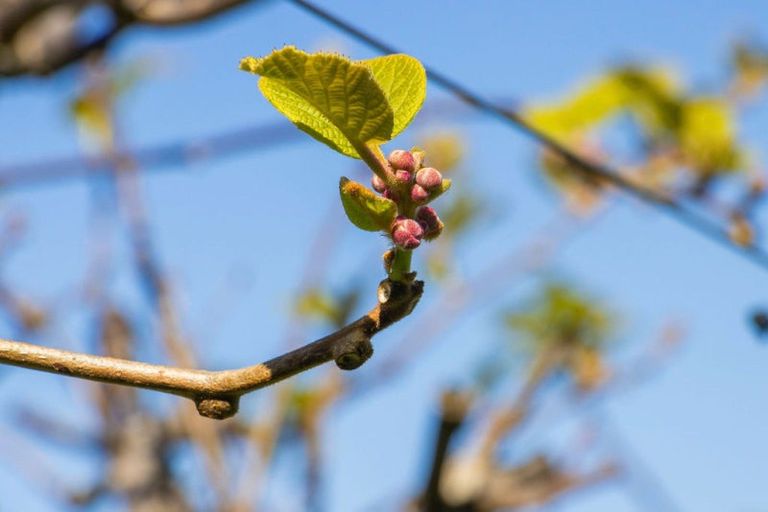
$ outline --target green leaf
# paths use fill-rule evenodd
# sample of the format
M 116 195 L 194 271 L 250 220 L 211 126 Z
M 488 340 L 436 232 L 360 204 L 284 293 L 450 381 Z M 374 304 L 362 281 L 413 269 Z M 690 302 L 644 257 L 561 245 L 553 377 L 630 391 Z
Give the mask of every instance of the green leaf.
M 368 231 L 388 230 L 397 215 L 397 206 L 393 201 L 379 196 L 361 184 L 344 177 L 340 179 L 340 195 L 345 212 L 352 223 L 359 228 Z
M 466 151 L 465 144 L 459 134 L 454 132 L 444 131 L 435 133 L 427 137 L 422 140 L 420 146 L 424 148 L 424 152 L 429 155 L 428 162 L 429 166 L 439 169 L 444 174 L 456 168 L 462 160 Z
M 299 315 L 307 317 L 313 317 L 325 319 L 332 318 L 336 316 L 338 312 L 338 306 L 332 297 L 318 289 L 312 289 L 307 291 L 299 297 L 295 305 L 295 310 Z
M 713 173 L 727 171 L 734 171 L 739 169 L 745 159 L 736 141 L 736 123 L 734 113 L 729 105 L 723 100 L 711 97 L 698 97 L 683 103 L 680 130 L 680 145 L 691 165 L 701 172 L 705 173 Z
M 459 195 L 446 207 L 441 209 L 441 217 L 444 223 L 448 228 L 447 233 L 454 238 L 472 226 L 480 215 L 484 213 L 486 206 L 482 200 L 464 191 Z
M 363 61 L 361 63 L 367 65 L 372 71 L 376 81 L 384 93 L 394 113 L 394 125 L 392 133 L 392 139 L 403 131 L 411 122 L 422 106 L 426 97 L 426 87 L 427 81 L 426 72 L 422 65 L 416 58 L 403 54 L 393 54 Z
M 590 128 L 604 120 L 615 113 L 627 103 L 626 87 L 612 75 L 607 75 L 582 86 L 562 101 L 539 105 L 535 105 L 526 109 L 526 118 L 537 128 L 552 136 L 564 141 L 570 135 Z
M 535 105 L 526 109 L 526 116 L 531 123 L 539 129 L 567 143 L 572 135 L 592 129 L 626 111 L 633 113 L 645 128 L 655 133 L 661 130 L 667 130 L 675 123 L 677 98 L 677 88 L 672 76 L 663 70 L 632 68 L 628 67 L 614 70 L 582 86 L 562 101 L 548 104 Z
M 332 148 L 348 156 L 360 158 L 355 148 L 364 144 L 385 142 L 392 139 L 395 115 L 383 90 L 377 83 L 369 65 L 352 61 L 339 55 L 323 53 L 309 54 L 289 45 L 263 58 L 246 57 L 240 64 L 241 69 L 261 76 L 259 87 L 267 99 L 282 113 L 301 129 Z
M 609 340 L 616 323 L 615 315 L 600 304 L 565 285 L 554 283 L 545 287 L 536 298 L 520 309 L 507 315 L 506 322 L 509 328 L 521 335 L 529 348 L 539 349 L 548 344 L 566 344 L 600 348 Z

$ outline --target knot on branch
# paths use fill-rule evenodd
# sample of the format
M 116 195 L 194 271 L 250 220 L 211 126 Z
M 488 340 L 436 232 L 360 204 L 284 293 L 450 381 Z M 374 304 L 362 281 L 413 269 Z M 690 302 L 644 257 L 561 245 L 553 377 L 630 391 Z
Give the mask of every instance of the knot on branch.
M 369 359 L 373 353 L 373 346 L 369 337 L 361 333 L 359 336 L 351 337 L 342 341 L 341 343 L 335 346 L 333 355 L 337 367 L 343 370 L 353 370 L 359 367 Z
M 217 397 L 209 397 L 201 396 L 194 399 L 198 413 L 202 416 L 208 418 L 222 420 L 233 416 L 238 412 L 239 406 L 239 396 Z

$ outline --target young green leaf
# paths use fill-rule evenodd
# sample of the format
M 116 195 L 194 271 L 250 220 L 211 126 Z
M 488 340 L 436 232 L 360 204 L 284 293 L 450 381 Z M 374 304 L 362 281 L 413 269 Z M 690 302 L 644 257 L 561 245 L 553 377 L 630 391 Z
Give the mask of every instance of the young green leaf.
M 380 231 L 389 229 L 397 214 L 397 206 L 393 201 L 379 196 L 361 184 L 342 176 L 339 187 L 342 203 L 346 214 L 351 222 L 359 228 L 368 231 Z
M 716 98 L 706 97 L 697 97 L 684 103 L 681 110 L 680 137 L 681 148 L 691 164 L 699 171 L 705 173 L 712 173 L 738 170 L 743 163 L 745 159 L 736 142 L 736 122 L 733 111 L 725 101 Z
M 240 68 L 261 76 L 259 87 L 267 99 L 282 113 L 301 129 L 320 141 L 348 156 L 360 158 L 355 148 L 370 143 L 381 143 L 392 139 L 395 115 L 385 94 L 377 83 L 370 67 L 362 63 L 357 63 L 339 55 L 323 53 L 309 54 L 289 45 L 263 58 L 247 57 L 241 61 Z
M 392 134 L 392 139 L 403 131 L 411 122 L 424 103 L 426 95 L 426 85 L 427 81 L 425 69 L 416 58 L 403 54 L 393 54 L 363 61 L 361 63 L 367 65 L 372 71 L 376 81 L 384 93 L 394 113 L 394 126 Z
M 629 111 L 637 118 L 642 126 L 654 134 L 667 129 L 674 124 L 676 103 L 678 93 L 674 78 L 663 70 L 632 68 L 628 67 L 614 70 L 582 86 L 563 101 L 547 104 L 535 105 L 526 109 L 526 117 L 537 128 L 567 143 L 572 136 L 591 129 L 623 112 Z

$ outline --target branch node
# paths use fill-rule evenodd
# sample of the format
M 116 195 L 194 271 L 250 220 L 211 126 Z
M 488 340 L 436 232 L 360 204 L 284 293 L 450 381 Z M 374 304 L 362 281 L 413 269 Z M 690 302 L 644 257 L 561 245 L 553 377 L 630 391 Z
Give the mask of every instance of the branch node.
M 353 370 L 358 368 L 372 356 L 373 352 L 373 347 L 369 336 L 360 335 L 360 336 L 348 338 L 334 348 L 334 359 L 337 367 L 343 370 Z
M 424 282 L 416 280 L 406 281 L 394 281 L 389 279 L 385 279 L 380 283 L 378 291 L 378 296 L 380 303 L 379 314 L 377 322 L 377 330 L 383 329 L 395 322 L 409 315 L 417 304 L 423 294 Z M 386 300 L 382 301 L 385 296 Z
M 204 396 L 199 396 L 194 399 L 198 413 L 202 416 L 208 418 L 221 420 L 229 418 L 233 416 L 238 412 L 239 406 L 239 396 L 216 397 Z

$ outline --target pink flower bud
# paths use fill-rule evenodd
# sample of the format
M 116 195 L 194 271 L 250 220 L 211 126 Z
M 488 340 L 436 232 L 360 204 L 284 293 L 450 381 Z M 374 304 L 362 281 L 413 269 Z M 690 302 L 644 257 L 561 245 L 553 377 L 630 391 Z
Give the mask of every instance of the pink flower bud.
M 399 170 L 404 170 L 409 172 L 413 172 L 415 168 L 415 161 L 411 152 L 403 150 L 395 150 L 390 153 L 388 160 L 394 169 Z
M 430 240 L 437 238 L 441 233 L 444 227 L 444 225 L 433 208 L 426 206 L 422 206 L 416 210 L 416 218 L 424 230 L 423 239 Z
M 374 190 L 380 193 L 383 193 L 386 189 L 386 185 L 384 181 L 377 175 L 373 174 L 371 179 L 371 183 Z
M 398 197 L 396 193 L 387 188 L 384 188 L 386 189 L 382 192 L 382 196 L 393 201 L 397 201 Z
M 417 221 L 401 216 L 399 216 L 394 222 L 391 233 L 394 243 L 403 249 L 412 250 L 419 246 L 424 233 L 422 227 Z
M 410 183 L 412 179 L 412 174 L 409 172 L 405 170 L 397 170 L 395 173 L 395 178 L 399 183 L 406 184 Z
M 420 169 L 416 175 L 416 183 L 427 190 L 433 189 L 441 185 L 442 181 L 442 174 L 437 170 L 430 167 L 426 167 L 421 169 Z
M 429 196 L 429 192 L 419 185 L 417 184 L 411 188 L 411 199 L 416 203 L 421 203 L 427 200 Z

